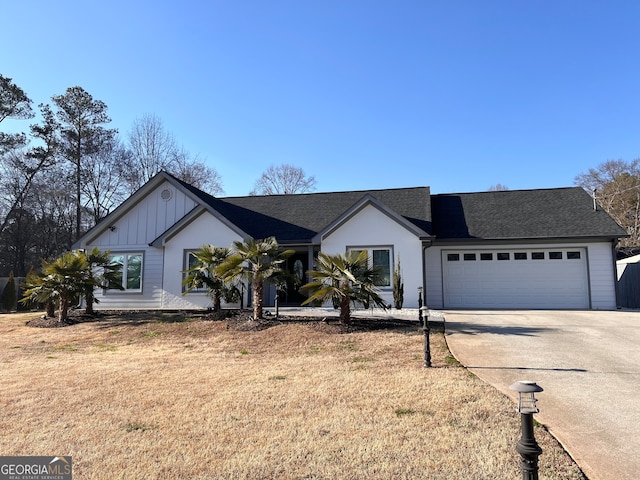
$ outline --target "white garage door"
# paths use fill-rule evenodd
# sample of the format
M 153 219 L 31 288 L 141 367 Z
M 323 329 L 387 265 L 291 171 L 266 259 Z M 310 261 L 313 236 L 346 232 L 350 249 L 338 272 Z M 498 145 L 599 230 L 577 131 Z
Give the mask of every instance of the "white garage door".
M 443 266 L 444 306 L 450 308 L 529 308 L 533 309 L 560 308 L 589 308 L 589 293 L 586 250 L 581 248 L 563 248 L 565 249 L 481 250 L 443 250 Z

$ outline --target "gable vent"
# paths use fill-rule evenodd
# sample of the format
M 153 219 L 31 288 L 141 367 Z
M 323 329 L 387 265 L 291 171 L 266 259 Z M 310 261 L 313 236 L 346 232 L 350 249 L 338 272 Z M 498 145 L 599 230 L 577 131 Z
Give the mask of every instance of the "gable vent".
M 163 189 L 161 192 L 160 197 L 161 195 L 162 200 L 167 201 L 171 199 L 173 195 L 172 191 L 169 189 Z

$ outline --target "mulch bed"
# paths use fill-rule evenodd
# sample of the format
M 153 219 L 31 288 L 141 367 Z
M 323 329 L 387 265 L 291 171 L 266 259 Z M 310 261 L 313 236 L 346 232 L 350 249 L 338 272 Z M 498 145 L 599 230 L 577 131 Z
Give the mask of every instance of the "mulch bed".
M 56 328 L 65 327 L 73 324 L 78 322 L 72 322 L 74 323 L 68 321 L 64 322 L 58 322 L 57 317 L 48 317 L 44 315 L 43 316 L 26 322 L 26 326 L 41 328 Z
M 83 310 L 71 310 L 67 321 L 60 323 L 56 317 L 49 317 L 43 316 L 26 322 L 27 326 L 39 328 L 59 328 L 87 322 L 97 322 L 109 320 L 117 320 L 122 322 L 135 324 L 153 319 L 153 321 L 180 322 L 190 319 L 198 319 L 206 321 L 224 321 L 229 329 L 244 331 L 256 331 L 263 330 L 279 325 L 296 323 L 308 325 L 315 329 L 328 333 L 349 333 L 363 331 L 416 329 L 417 321 L 401 319 L 374 317 L 368 317 L 364 318 L 354 317 L 349 325 L 341 324 L 336 316 L 293 316 L 281 315 L 277 317 L 266 314 L 264 319 L 252 320 L 252 310 L 224 310 L 220 312 L 209 312 L 205 311 L 191 312 L 130 311 L 100 311 L 92 315 L 86 315 Z

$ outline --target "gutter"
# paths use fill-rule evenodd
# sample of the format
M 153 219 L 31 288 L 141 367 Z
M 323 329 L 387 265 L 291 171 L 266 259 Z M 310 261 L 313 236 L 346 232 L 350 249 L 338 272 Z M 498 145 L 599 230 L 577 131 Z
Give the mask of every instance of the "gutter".
M 422 278 L 423 300 L 423 306 L 428 308 L 427 303 L 427 296 L 426 267 L 426 251 L 429 247 L 433 246 L 433 239 L 423 240 L 421 249 L 422 253 Z

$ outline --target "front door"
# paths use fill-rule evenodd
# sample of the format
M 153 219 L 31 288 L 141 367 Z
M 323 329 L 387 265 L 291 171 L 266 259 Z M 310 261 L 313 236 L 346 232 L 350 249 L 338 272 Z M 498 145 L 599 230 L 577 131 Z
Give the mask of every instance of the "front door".
M 298 306 L 308 297 L 299 292 L 300 287 L 306 283 L 307 272 L 309 269 L 307 251 L 300 253 L 296 253 L 288 258 L 285 267 L 287 272 L 286 287 L 279 295 L 279 299 L 280 305 Z

